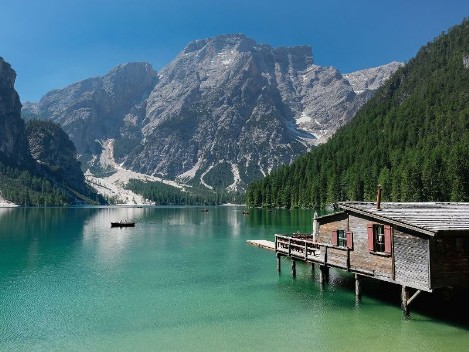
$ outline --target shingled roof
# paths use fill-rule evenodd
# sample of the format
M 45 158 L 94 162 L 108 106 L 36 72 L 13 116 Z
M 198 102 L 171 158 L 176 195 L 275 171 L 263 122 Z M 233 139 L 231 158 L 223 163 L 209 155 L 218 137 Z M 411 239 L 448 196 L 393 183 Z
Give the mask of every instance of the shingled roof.
M 384 202 L 380 204 L 380 209 L 377 209 L 376 203 L 366 202 L 340 202 L 339 207 L 346 211 L 358 213 L 369 217 L 426 234 L 432 236 L 469 235 L 469 203 L 454 203 L 432 202 L 406 203 Z

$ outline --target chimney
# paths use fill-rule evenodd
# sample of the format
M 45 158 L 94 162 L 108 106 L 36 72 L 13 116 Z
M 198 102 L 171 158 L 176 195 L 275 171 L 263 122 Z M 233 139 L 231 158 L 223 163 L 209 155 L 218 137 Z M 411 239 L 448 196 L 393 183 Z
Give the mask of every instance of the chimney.
M 380 208 L 381 202 L 381 185 L 378 185 L 377 194 L 377 199 L 376 204 L 377 210 L 381 210 L 381 206 Z

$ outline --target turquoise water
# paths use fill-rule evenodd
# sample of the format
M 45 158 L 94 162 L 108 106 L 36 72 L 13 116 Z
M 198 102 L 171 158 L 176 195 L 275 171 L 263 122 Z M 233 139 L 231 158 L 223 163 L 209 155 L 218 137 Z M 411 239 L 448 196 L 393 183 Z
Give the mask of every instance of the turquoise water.
M 38 208 L 0 209 L 0 351 L 7 351 L 368 351 L 466 351 L 469 347 L 468 323 L 445 313 L 447 308 L 437 309 L 431 305 L 441 305 L 445 302 L 423 297 L 408 321 L 402 318 L 399 303 L 399 288 L 370 281 L 363 282 L 364 297 L 360 303 L 355 302 L 352 275 L 341 271 L 332 271 L 329 284 L 322 286 L 318 283 L 318 269 L 314 273 L 308 265 L 298 265 L 296 280 L 290 276 L 288 259 L 282 261 L 282 273 L 277 275 L 275 255 L 271 252 L 246 245 L 246 239 L 273 239 L 274 233 L 311 230 L 311 211 L 275 211 L 255 210 L 244 216 L 240 207 L 213 207 L 205 214 L 197 208 Z M 122 219 L 136 220 L 136 228 L 110 228 L 110 222 Z

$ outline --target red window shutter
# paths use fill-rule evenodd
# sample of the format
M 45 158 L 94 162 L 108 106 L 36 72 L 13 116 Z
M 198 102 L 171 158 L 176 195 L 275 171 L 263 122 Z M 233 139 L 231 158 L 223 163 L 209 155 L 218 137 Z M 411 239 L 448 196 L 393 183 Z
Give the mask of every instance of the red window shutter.
M 368 241 L 368 247 L 369 251 L 373 252 L 374 250 L 374 245 L 373 228 L 373 224 L 371 223 L 367 225 Z
M 385 253 L 387 254 L 391 254 L 391 226 L 389 225 L 385 225 L 384 227 L 384 231 L 385 249 Z
M 353 247 L 353 233 L 351 231 L 347 231 L 346 233 L 346 237 L 347 243 L 346 241 L 347 248 L 352 249 Z
M 337 246 L 338 244 L 338 234 L 336 230 L 334 230 L 333 232 L 332 230 L 331 237 L 331 243 L 332 245 Z

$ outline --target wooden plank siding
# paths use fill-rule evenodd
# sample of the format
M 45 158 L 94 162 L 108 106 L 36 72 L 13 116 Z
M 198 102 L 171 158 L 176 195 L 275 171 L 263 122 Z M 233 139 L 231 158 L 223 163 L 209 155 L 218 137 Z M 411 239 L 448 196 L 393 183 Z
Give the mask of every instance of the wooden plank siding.
M 394 241 L 395 280 L 402 285 L 417 288 L 422 288 L 426 289 L 430 288 L 430 277 L 428 261 L 429 255 L 429 238 L 420 236 L 417 234 L 412 234 L 406 233 L 400 229 L 394 229 L 393 233 Z
M 469 283 L 469 252 L 466 247 L 466 251 L 458 245 L 458 241 L 468 241 L 467 237 L 451 238 L 446 237 L 442 238 L 432 238 L 430 242 L 431 278 L 432 286 L 435 288 L 460 285 Z
M 367 273 L 371 276 L 387 281 L 401 284 L 407 286 L 431 291 L 428 257 L 429 259 L 429 236 L 405 233 L 405 229 L 391 227 L 391 243 L 393 250 L 388 254 L 371 252 L 369 248 L 368 225 L 375 224 L 388 225 L 387 223 L 349 213 L 348 218 L 330 222 L 325 222 L 327 218 L 320 221 L 319 242 L 331 245 L 331 234 L 334 230 L 343 229 L 353 233 L 353 249 L 348 252 L 342 248 L 327 247 L 327 255 L 325 259 L 325 250 L 321 247 L 321 260 L 326 259 L 326 264 L 339 267 L 346 268 L 351 271 Z
M 392 257 L 380 254 L 370 253 L 368 246 L 368 240 L 367 225 L 370 223 L 383 224 L 381 223 L 372 221 L 368 219 L 364 219 L 350 214 L 349 219 L 349 228 L 353 233 L 353 241 L 354 239 L 353 249 L 350 253 L 350 268 L 356 270 L 360 270 L 373 273 L 376 276 L 384 278 L 387 280 L 392 280 L 393 274 L 393 266 Z

